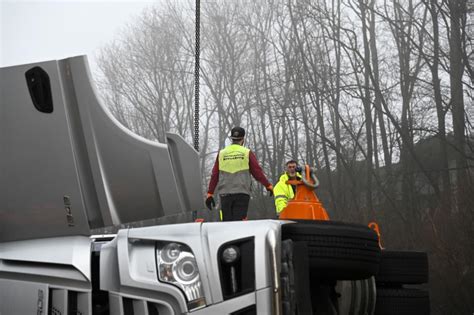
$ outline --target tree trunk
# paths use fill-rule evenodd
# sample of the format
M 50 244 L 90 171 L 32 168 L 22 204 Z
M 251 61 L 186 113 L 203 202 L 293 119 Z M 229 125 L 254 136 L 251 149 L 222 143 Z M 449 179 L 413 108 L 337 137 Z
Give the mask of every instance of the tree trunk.
M 438 153 L 440 161 L 440 167 L 442 186 L 442 196 L 440 196 L 442 210 L 450 214 L 451 206 L 451 189 L 449 173 L 449 168 L 447 154 L 447 144 L 445 119 L 446 111 L 443 105 L 442 100 L 440 82 L 438 71 L 439 65 L 439 41 L 438 6 L 437 0 L 430 0 L 430 8 L 429 8 L 432 20 L 433 28 L 433 61 L 430 67 L 432 75 L 432 81 L 434 93 L 434 98 L 436 107 L 438 123 L 438 134 L 439 144 Z
M 366 161 L 366 200 L 365 204 L 367 208 L 369 219 L 375 219 L 375 214 L 372 202 L 372 176 L 373 164 L 372 160 L 373 156 L 372 123 L 371 103 L 370 82 L 370 57 L 369 42 L 367 34 L 366 4 L 363 0 L 359 0 L 359 4 L 361 15 L 362 29 L 364 48 L 364 93 L 362 100 L 364 108 L 366 133 L 366 148 L 367 146 Z
M 381 103 L 381 97 L 382 93 L 377 93 L 380 92 L 379 71 L 379 65 L 377 48 L 376 44 L 375 13 L 374 6 L 375 0 L 371 0 L 370 5 L 371 18 L 370 19 L 370 42 L 372 66 L 372 70 L 374 78 L 373 83 L 375 91 L 376 91 L 374 101 L 375 112 L 375 116 L 374 121 L 378 120 L 382 145 L 384 159 L 384 163 L 387 170 L 388 178 L 391 174 L 391 167 L 392 163 L 385 124 Z
M 466 0 L 449 0 L 448 5 L 451 25 L 450 32 L 450 75 L 451 97 L 451 107 L 453 119 L 453 126 L 456 163 L 457 190 L 458 208 L 460 211 L 467 210 L 467 190 L 468 186 L 467 163 L 465 151 L 466 147 L 465 136 L 465 129 L 464 108 L 462 78 L 464 69 L 462 58 L 461 21 L 466 13 Z

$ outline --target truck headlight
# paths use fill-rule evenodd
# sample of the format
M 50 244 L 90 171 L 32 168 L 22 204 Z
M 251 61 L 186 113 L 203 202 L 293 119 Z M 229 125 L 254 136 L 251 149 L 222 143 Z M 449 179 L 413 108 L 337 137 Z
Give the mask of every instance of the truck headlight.
M 173 242 L 157 242 L 156 252 L 158 275 L 159 281 L 171 284 L 181 289 L 185 294 L 188 304 L 188 309 L 190 310 L 207 305 L 206 304 L 200 276 L 199 271 L 195 257 L 191 249 L 185 244 Z

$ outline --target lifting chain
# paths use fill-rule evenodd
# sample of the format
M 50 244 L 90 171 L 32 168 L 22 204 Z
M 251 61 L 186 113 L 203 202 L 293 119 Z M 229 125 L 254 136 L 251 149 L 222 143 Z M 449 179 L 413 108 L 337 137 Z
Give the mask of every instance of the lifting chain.
M 196 151 L 199 151 L 199 93 L 200 89 L 199 85 L 200 81 L 200 0 L 196 0 L 196 6 L 195 10 L 196 14 L 195 29 L 195 74 L 194 72 L 195 78 L 195 100 L 194 121 L 194 147 Z

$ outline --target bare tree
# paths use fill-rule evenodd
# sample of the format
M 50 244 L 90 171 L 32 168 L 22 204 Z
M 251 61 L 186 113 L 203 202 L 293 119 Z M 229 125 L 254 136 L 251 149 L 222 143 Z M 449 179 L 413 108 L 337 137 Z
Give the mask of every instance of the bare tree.
M 463 212 L 468 206 L 468 188 L 474 184 L 469 180 L 467 170 L 465 130 L 465 115 L 463 89 L 462 79 L 464 71 L 464 64 L 462 56 L 463 46 L 461 35 L 461 27 L 466 18 L 466 0 L 455 1 L 449 0 L 448 5 L 450 24 L 450 84 L 451 98 L 450 102 L 453 118 L 453 127 L 454 143 L 456 147 L 456 170 L 458 198 L 458 206 Z

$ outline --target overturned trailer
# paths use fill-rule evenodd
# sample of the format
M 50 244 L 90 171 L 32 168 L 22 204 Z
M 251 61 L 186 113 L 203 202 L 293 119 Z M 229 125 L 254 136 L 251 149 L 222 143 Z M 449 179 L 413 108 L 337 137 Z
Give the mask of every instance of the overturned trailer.
M 262 314 L 424 314 L 429 313 L 428 295 L 423 291 L 402 285 L 427 283 L 427 259 L 424 253 L 381 251 L 376 233 L 365 226 L 335 222 L 261 220 L 242 222 L 200 222 L 121 229 L 114 235 L 91 236 L 92 230 L 203 209 L 200 166 L 197 153 L 179 135 L 167 134 L 166 143 L 156 143 L 137 136 L 119 124 L 98 101 L 85 56 L 4 68 L 0 68 L 0 314 L 230 314 L 239 315 Z

